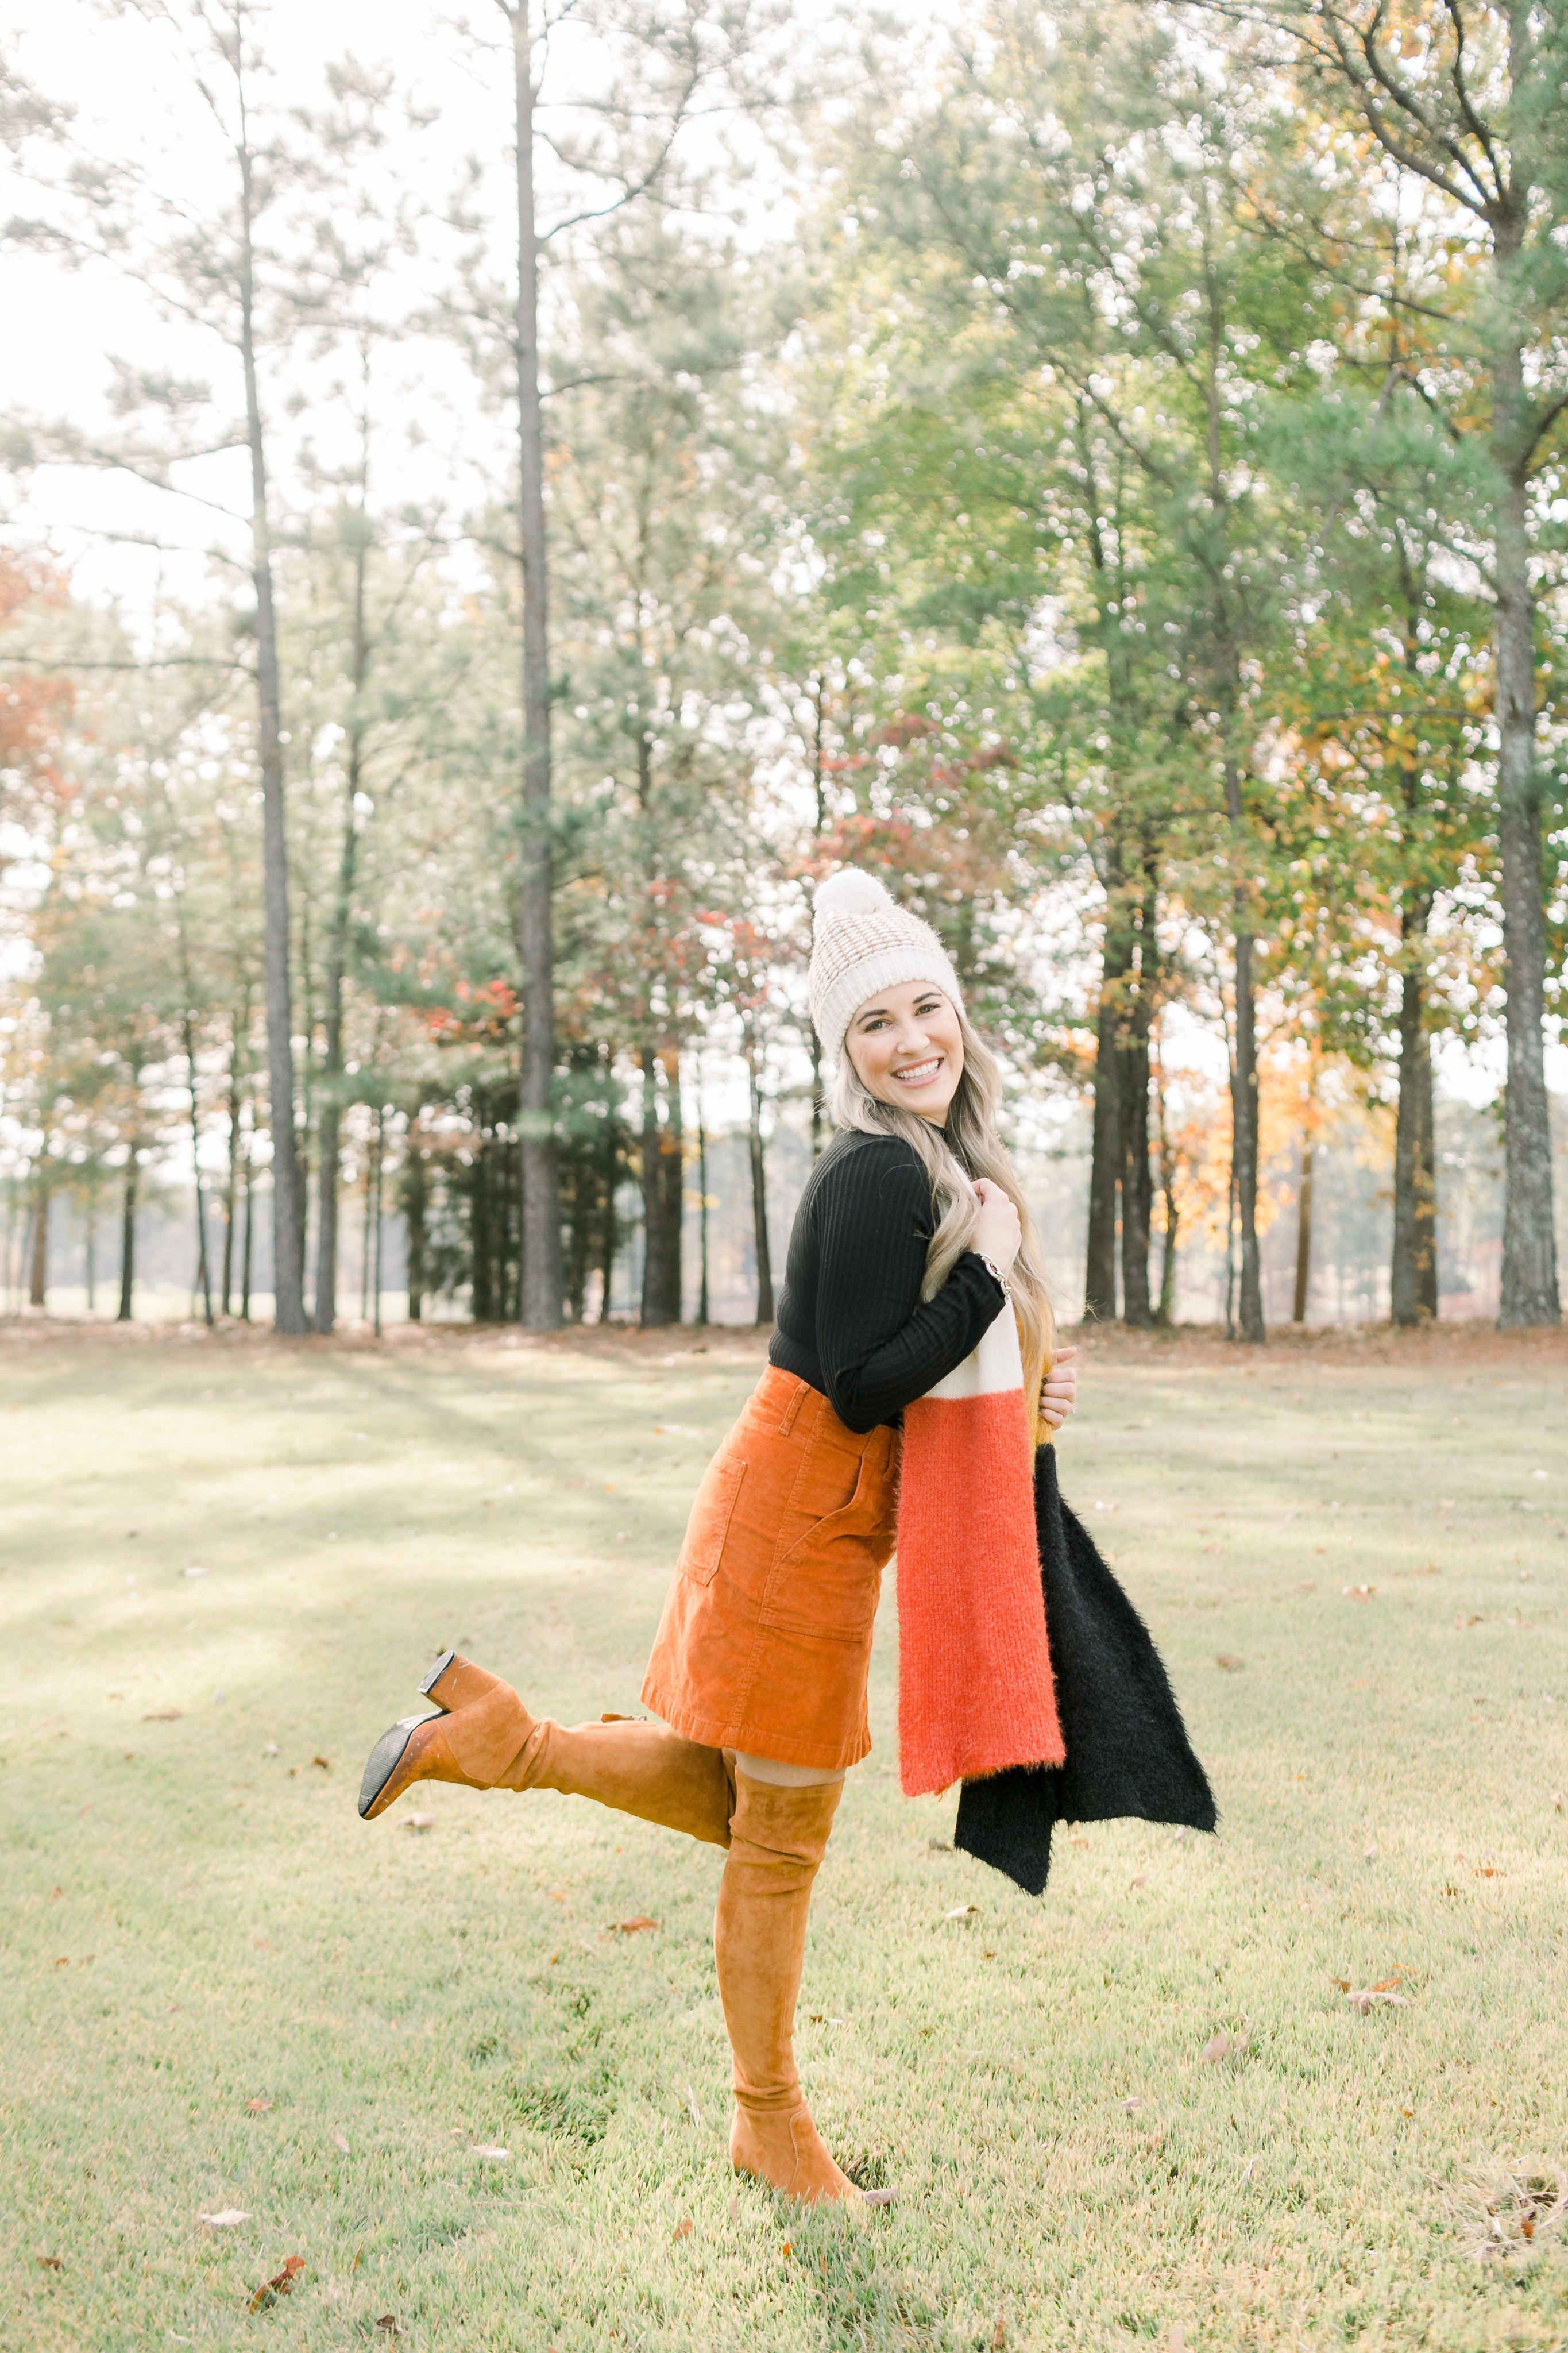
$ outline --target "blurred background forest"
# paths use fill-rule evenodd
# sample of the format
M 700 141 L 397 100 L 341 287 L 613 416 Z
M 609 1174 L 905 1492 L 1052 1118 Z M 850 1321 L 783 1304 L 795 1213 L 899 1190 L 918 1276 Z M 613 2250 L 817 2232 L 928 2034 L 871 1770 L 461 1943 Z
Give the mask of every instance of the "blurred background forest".
M 0 279 L 9 326 L 0 393 L 0 1310 L 270 1319 L 289 1334 L 382 1319 L 767 1321 L 825 1108 L 804 993 L 811 883 L 847 860 L 870 865 L 940 929 L 1011 1071 L 1014 1134 L 1066 1314 L 1226 1325 L 1478 1315 L 1554 1323 L 1568 1155 L 1561 1014 L 1567 896 L 1568 0 L 1462 10 L 1456 0 L 944 7 L 889 21 L 758 0 L 491 0 L 467 20 L 217 0 L 0 7 Z

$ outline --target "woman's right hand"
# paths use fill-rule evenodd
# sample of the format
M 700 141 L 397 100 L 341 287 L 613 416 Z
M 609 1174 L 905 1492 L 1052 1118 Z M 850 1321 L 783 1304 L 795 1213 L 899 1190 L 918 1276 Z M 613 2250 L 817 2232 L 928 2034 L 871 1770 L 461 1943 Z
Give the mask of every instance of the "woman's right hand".
M 1017 1210 L 1004 1188 L 993 1179 L 977 1179 L 975 1188 L 981 1206 L 970 1248 L 980 1256 L 991 1258 L 1005 1275 L 1012 1267 L 1021 1246 L 1021 1229 Z

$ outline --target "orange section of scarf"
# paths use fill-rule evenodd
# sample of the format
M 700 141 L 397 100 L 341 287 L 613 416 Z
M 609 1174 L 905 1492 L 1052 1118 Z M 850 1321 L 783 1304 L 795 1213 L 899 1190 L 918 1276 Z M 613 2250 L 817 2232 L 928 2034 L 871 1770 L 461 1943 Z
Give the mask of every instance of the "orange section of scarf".
M 1033 1452 L 1014 1319 L 1004 1313 L 963 1366 L 905 1410 L 898 1531 L 899 1715 L 901 1785 L 906 1795 L 928 1794 L 1017 1765 L 1060 1765 L 1066 1759 L 1049 1658 L 1034 1506 Z

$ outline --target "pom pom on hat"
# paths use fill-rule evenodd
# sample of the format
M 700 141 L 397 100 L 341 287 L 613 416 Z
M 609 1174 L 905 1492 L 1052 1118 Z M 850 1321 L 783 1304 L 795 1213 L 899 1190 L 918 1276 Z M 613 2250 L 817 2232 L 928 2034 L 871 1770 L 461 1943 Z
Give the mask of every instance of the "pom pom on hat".
M 878 877 L 858 869 L 845 868 L 818 885 L 814 899 L 809 992 L 813 1021 L 826 1054 L 837 1060 L 854 1012 L 876 993 L 918 981 L 932 984 L 962 1008 L 963 996 L 952 962 L 934 931 L 923 920 L 898 905 Z
M 844 868 L 820 883 L 814 895 L 813 909 L 814 930 L 825 915 L 892 909 L 895 903 L 880 880 L 856 868 Z

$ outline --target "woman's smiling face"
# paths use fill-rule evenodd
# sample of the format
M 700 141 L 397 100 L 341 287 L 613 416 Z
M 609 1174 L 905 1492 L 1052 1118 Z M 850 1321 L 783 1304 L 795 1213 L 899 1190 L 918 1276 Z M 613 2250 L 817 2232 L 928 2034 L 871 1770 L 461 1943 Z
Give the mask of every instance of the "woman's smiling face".
M 943 1124 L 963 1069 L 963 1049 L 959 1016 L 950 1000 L 934 985 L 918 981 L 880 992 L 858 1008 L 848 1026 L 845 1050 L 867 1090 L 878 1100 L 904 1106 L 936 1124 Z

